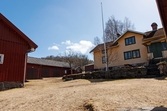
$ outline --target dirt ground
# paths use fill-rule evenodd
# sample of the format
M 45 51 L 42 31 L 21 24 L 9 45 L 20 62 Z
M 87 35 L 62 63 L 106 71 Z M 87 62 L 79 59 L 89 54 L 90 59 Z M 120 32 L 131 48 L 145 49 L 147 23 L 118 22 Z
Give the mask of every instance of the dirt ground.
M 167 107 L 167 78 L 151 79 L 136 79 L 114 80 L 107 81 L 101 80 L 75 80 L 64 82 L 59 78 L 46 78 L 39 80 L 29 80 L 29 82 L 26 82 L 24 88 L 18 88 L 0 92 L 0 111 L 87 111 L 85 110 L 92 111 L 107 111 L 117 111 L 116 108 L 135 108 L 148 107 L 146 106 L 153 107 L 158 107 L 160 106 Z

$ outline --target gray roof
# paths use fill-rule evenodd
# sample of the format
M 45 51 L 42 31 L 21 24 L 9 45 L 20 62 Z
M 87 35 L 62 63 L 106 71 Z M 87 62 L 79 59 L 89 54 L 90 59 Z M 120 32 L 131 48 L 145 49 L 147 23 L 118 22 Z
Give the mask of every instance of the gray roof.
M 30 57 L 28 57 L 27 63 L 35 64 L 42 65 L 53 66 L 60 67 L 64 67 L 69 68 L 69 64 L 65 62 L 56 61 L 52 60 L 45 59 Z

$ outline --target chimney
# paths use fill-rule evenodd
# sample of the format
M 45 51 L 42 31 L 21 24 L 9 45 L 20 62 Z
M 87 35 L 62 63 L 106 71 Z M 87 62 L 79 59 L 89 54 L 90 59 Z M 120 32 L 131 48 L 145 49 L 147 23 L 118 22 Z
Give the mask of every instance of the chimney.
M 118 32 L 117 35 L 117 37 L 120 37 L 121 36 Z
M 153 22 L 151 25 L 152 29 L 152 31 L 156 31 L 158 26 L 157 23 Z

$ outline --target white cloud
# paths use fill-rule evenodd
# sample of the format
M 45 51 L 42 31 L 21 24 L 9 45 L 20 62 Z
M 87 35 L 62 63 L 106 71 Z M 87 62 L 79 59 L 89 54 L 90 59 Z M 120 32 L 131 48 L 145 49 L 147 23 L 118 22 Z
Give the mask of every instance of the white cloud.
M 62 44 L 70 45 L 73 44 L 70 40 L 66 40 L 66 42 L 62 42 Z
M 48 47 L 48 50 L 58 50 L 60 49 L 56 46 L 51 46 L 53 47 Z
M 65 48 L 68 50 L 69 50 L 69 49 L 75 52 L 79 52 L 83 54 L 85 54 L 90 48 L 94 47 L 94 44 L 89 41 L 83 40 L 82 40 L 78 43 L 73 43 Z M 71 43 L 71 42 L 70 41 L 70 43 Z

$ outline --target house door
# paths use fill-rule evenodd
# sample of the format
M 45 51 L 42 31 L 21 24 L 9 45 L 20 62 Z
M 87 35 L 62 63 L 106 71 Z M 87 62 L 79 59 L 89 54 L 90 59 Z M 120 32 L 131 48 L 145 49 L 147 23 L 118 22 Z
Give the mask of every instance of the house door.
M 157 42 L 159 43 L 155 43 L 151 44 L 151 49 L 153 53 L 154 57 L 154 58 L 161 57 L 162 57 L 162 49 L 163 51 L 161 42 Z

